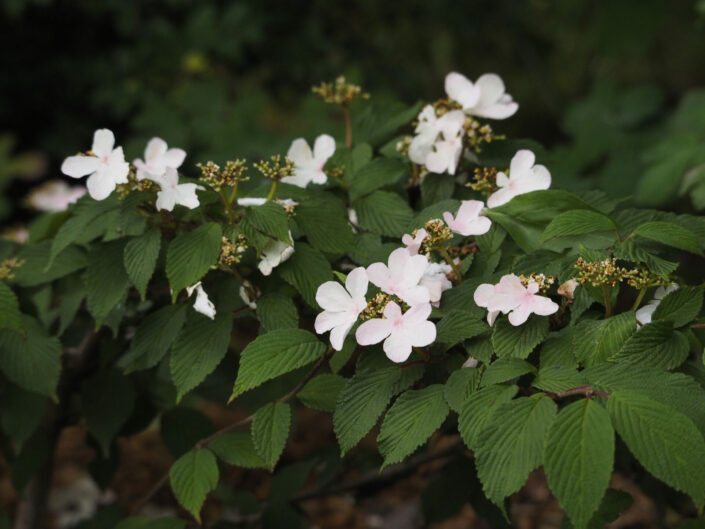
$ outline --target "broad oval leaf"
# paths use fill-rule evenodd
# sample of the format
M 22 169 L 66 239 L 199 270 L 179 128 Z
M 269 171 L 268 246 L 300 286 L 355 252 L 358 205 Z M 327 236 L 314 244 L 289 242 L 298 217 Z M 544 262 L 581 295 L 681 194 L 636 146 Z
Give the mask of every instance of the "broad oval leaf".
M 219 477 L 219 472 L 216 459 L 212 452 L 207 449 L 191 450 L 179 458 L 172 467 L 169 474 L 171 487 L 179 503 L 200 522 L 200 511 L 208 493 L 216 488 Z
M 255 449 L 266 465 L 271 470 L 275 466 L 284 449 L 289 433 L 291 421 L 291 409 L 289 404 L 280 402 L 266 404 L 255 413 L 252 423 L 252 437 Z
M 192 285 L 199 281 L 208 271 L 211 266 L 217 262 L 221 246 L 222 231 L 219 225 L 211 222 L 198 227 L 190 232 L 179 235 L 169 244 L 166 259 L 166 274 L 173 291 L 172 296 L 174 300 L 179 292 L 184 288 Z

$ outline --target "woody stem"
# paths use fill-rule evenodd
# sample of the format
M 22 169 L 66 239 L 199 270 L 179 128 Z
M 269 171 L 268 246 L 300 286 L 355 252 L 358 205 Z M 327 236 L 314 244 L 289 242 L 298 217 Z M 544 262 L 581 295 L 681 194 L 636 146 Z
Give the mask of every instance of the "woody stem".
M 603 297 L 605 308 L 605 318 L 609 318 L 610 317 L 612 313 L 612 309 L 610 301 L 609 293 L 607 289 L 607 286 L 603 284 L 602 287 L 603 293 Z
M 346 148 L 352 148 L 352 132 L 351 117 L 349 107 L 347 103 L 344 103 L 342 106 L 344 119 L 345 123 L 346 139 Z
M 453 270 L 457 278 L 458 283 L 462 282 L 462 277 L 459 266 L 455 262 L 449 254 L 445 248 L 439 248 L 438 250 L 440 254 L 447 262 Z

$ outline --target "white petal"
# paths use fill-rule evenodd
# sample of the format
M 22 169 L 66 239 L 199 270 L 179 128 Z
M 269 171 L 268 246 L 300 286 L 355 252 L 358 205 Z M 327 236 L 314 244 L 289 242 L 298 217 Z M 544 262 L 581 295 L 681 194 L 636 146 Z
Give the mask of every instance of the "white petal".
M 176 204 L 176 197 L 174 191 L 170 188 L 165 188 L 157 193 L 157 199 L 155 204 L 156 210 L 162 210 L 173 211 Z
M 254 206 L 261 206 L 267 202 L 267 198 L 251 197 L 246 198 L 242 198 L 238 199 L 237 200 L 238 205 L 245 207 Z
M 350 315 L 344 312 L 324 311 L 317 315 L 314 323 L 314 327 L 317 334 L 322 334 L 329 331 L 335 327 L 346 324 L 351 319 Z
M 193 306 L 196 311 L 210 318 L 211 319 L 215 319 L 216 312 L 214 304 L 209 300 L 208 296 L 201 286 L 199 285 L 196 291 L 196 299 Z
M 186 156 L 186 152 L 182 149 L 176 148 L 172 148 L 167 151 L 164 156 L 164 160 L 167 167 L 176 168 L 180 167 L 183 163 Z
M 414 347 L 424 347 L 434 342 L 437 334 L 436 326 L 431 321 L 424 321 L 417 324 L 407 331 L 406 337 Z
M 497 120 L 509 118 L 517 112 L 519 107 L 517 103 L 512 101 L 507 103 L 498 103 L 483 107 L 478 107 L 474 112 L 474 116 L 490 119 L 497 119 Z
M 531 313 L 523 304 L 510 312 L 508 317 L 509 321 L 513 326 L 517 326 L 521 325 L 526 322 Z
M 357 267 L 349 273 L 346 279 L 346 288 L 350 295 L 354 299 L 364 299 L 368 289 L 368 283 L 369 283 L 366 271 L 364 267 Z
M 287 155 L 297 166 L 312 162 L 313 155 L 309 146 L 305 139 L 299 138 L 293 141 L 288 151 Z
M 94 173 L 97 169 L 100 162 L 98 158 L 91 156 L 72 156 L 66 158 L 63 162 L 61 168 L 62 173 L 74 178 L 79 178 Z
M 316 301 L 323 309 L 331 311 L 345 311 L 351 306 L 351 299 L 350 295 L 341 284 L 335 281 L 329 281 L 320 285 L 316 292 Z
M 405 328 L 411 328 L 415 325 L 427 320 L 431 313 L 432 309 L 431 304 L 425 303 L 427 304 L 419 304 L 412 307 L 403 315 L 404 324 Z
M 481 90 L 477 87 L 463 75 L 456 72 L 450 72 L 445 79 L 445 91 L 450 98 L 460 103 L 463 108 L 469 108 L 475 105 L 479 99 Z
M 538 315 L 545 316 L 551 315 L 558 311 L 559 306 L 548 297 L 535 295 L 532 299 L 531 305 L 530 305 L 532 312 Z
M 506 188 L 502 188 L 497 191 L 490 196 L 487 201 L 487 206 L 490 208 L 498 207 L 507 203 L 515 196 L 515 193 L 510 190 Z
M 198 197 L 196 193 L 196 189 L 204 189 L 204 188 L 193 183 L 187 183 L 183 184 L 176 185 L 176 203 L 184 206 L 190 209 L 194 209 L 200 205 Z
M 163 154 L 167 152 L 167 143 L 162 139 L 157 137 L 153 137 L 148 143 L 145 150 L 145 161 L 148 163 Z
M 389 302 L 386 306 L 384 312 L 384 317 L 391 322 L 393 322 L 402 318 L 401 308 L 394 302 Z
M 426 255 L 417 255 L 409 256 L 407 251 L 406 253 L 408 259 L 404 271 L 403 280 L 405 285 L 413 286 L 418 284 L 427 268 L 429 263 Z
M 89 177 L 86 183 L 89 195 L 95 200 L 103 200 L 109 196 L 115 188 L 116 186 L 115 182 L 110 178 L 100 173 L 96 172 Z
M 432 152 L 432 147 L 435 140 L 435 135 L 430 139 L 426 136 L 417 135 L 412 140 L 409 147 L 409 157 L 411 161 L 419 165 L 425 165 L 427 156 Z
M 115 139 L 113 132 L 108 129 L 99 129 L 94 132 L 94 136 L 91 150 L 96 156 L 100 158 L 109 156 L 113 150 Z
M 333 348 L 338 351 L 342 350 L 345 339 L 357 319 L 350 319 L 345 323 L 337 326 L 331 330 L 330 337 L 330 342 Z
M 368 266 L 366 270 L 369 281 L 373 284 L 381 289 L 386 288 L 389 282 L 390 274 L 389 270 L 385 264 L 378 262 L 372 264 Z
M 324 163 L 334 154 L 336 147 L 335 139 L 331 136 L 327 134 L 323 134 L 318 136 L 314 143 L 313 156 L 316 161 L 320 163 Z
M 489 73 L 479 77 L 475 84 L 480 88 L 481 94 L 477 106 L 480 107 L 486 107 L 495 103 L 500 100 L 500 99 L 505 92 L 505 86 L 501 78 L 497 74 Z
M 509 177 L 513 180 L 528 175 L 535 162 L 535 156 L 533 152 L 527 149 L 523 149 L 518 151 L 513 157 L 510 163 L 510 170 Z
M 406 287 L 399 292 L 400 297 L 410 306 L 427 303 L 430 301 L 430 293 L 427 287 L 419 285 L 420 286 Z
M 389 320 L 377 318 L 366 321 L 359 326 L 355 335 L 357 341 L 359 345 L 370 345 L 378 343 L 388 337 L 391 331 L 392 325 Z
M 389 359 L 396 363 L 400 363 L 406 361 L 412 352 L 412 346 L 409 340 L 405 334 L 397 331 L 392 333 L 385 341 L 383 345 L 383 350 Z
M 476 289 L 473 296 L 475 303 L 480 307 L 486 308 L 491 300 L 495 293 L 494 285 L 490 284 L 480 284 Z

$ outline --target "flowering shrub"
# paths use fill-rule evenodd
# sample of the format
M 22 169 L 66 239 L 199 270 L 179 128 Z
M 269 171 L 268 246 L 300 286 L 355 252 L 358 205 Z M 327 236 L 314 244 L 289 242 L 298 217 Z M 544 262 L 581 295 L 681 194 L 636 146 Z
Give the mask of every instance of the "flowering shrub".
M 133 434 L 159 418 L 162 437 L 176 459 L 166 479 L 179 502 L 197 521 L 207 495 L 217 487 L 222 464 L 275 470 L 286 449 L 295 410 L 300 406 L 331 412 L 334 432 L 343 457 L 381 423 L 376 437 L 382 467 L 400 463 L 426 444 L 431 458 L 438 438 L 456 439 L 471 482 L 479 478 L 487 503 L 476 501 L 484 516 L 508 515 L 507 499 L 522 488 L 531 472 L 540 467 L 574 528 L 595 527 L 615 519 L 625 500 L 609 486 L 617 450 L 622 468 L 638 461 L 645 471 L 692 501 L 681 509 L 702 511 L 705 501 L 705 376 L 703 365 L 702 281 L 705 218 L 633 208 L 598 191 L 574 194 L 551 188 L 551 173 L 530 150 L 502 151 L 501 121 L 519 111 L 499 76 L 485 73 L 474 83 L 457 72 L 447 75 L 444 98 L 379 120 L 356 101 L 369 96 L 341 79 L 314 89 L 323 101 L 339 106 L 346 123 L 346 138 L 294 139 L 287 154 L 259 161 L 202 162 L 197 180 L 187 153 L 154 137 L 141 158 L 128 163 L 111 130 L 96 130 L 90 150 L 65 159 L 61 171 L 71 178 L 86 178 L 87 195 L 67 186 L 50 188 L 44 213 L 29 228 L 29 242 L 0 241 L 0 366 L 6 405 L 0 406 L 1 425 L 11 441 L 8 454 L 20 464 L 67 424 L 83 419 L 103 459 L 115 458 L 115 436 Z M 253 413 L 213 432 L 188 417 L 175 424 L 174 414 L 198 402 L 196 396 L 221 399 Z M 313 468 L 311 464 L 295 488 L 282 484 L 262 507 L 265 526 L 279 527 L 272 511 L 298 517 L 289 504 Z M 323 491 L 337 467 L 317 469 L 313 491 Z M 224 396 L 214 379 L 227 379 L 233 388 Z M 21 489 L 31 477 L 30 471 L 15 484 Z

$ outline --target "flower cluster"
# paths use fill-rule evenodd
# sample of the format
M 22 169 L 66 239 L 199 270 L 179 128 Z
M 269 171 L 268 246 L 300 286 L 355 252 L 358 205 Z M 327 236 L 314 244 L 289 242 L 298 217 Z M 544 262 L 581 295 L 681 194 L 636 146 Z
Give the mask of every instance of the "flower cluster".
M 332 103 L 346 105 L 352 101 L 359 98 L 365 99 L 369 98 L 369 94 L 363 92 L 360 86 L 352 84 L 347 82 L 345 76 L 339 76 L 333 83 L 323 82 L 319 85 L 312 88 L 312 92 L 318 97 L 327 103 Z
M 47 182 L 36 188 L 27 196 L 26 201 L 28 206 L 39 211 L 54 212 L 64 211 L 72 204 L 82 197 L 86 192 L 86 188 L 79 186 L 70 186 L 62 180 L 54 180 Z
M 247 168 L 245 159 L 237 159 L 227 161 L 225 167 L 221 169 L 219 165 L 209 160 L 206 164 L 197 163 L 197 167 L 201 170 L 202 175 L 200 179 L 216 191 L 220 191 L 223 186 L 228 186 L 233 187 L 241 182 L 249 180 L 249 176 L 244 175 Z
M 577 271 L 575 279 L 583 285 L 587 283 L 595 287 L 605 285 L 614 286 L 630 275 L 628 270 L 616 264 L 617 258 L 607 258 L 601 261 L 589 262 L 585 261 L 582 257 L 579 257 L 574 267 Z
M 502 277 L 497 285 L 483 284 L 478 287 L 474 294 L 474 300 L 477 305 L 488 309 L 487 322 L 492 325 L 499 313 L 508 314 L 509 321 L 513 326 L 518 326 L 526 322 L 528 318 L 532 313 L 543 316 L 554 314 L 560 307 L 548 297 L 539 295 L 540 284 L 530 279 L 525 284 L 520 277 L 513 274 L 509 274 Z

